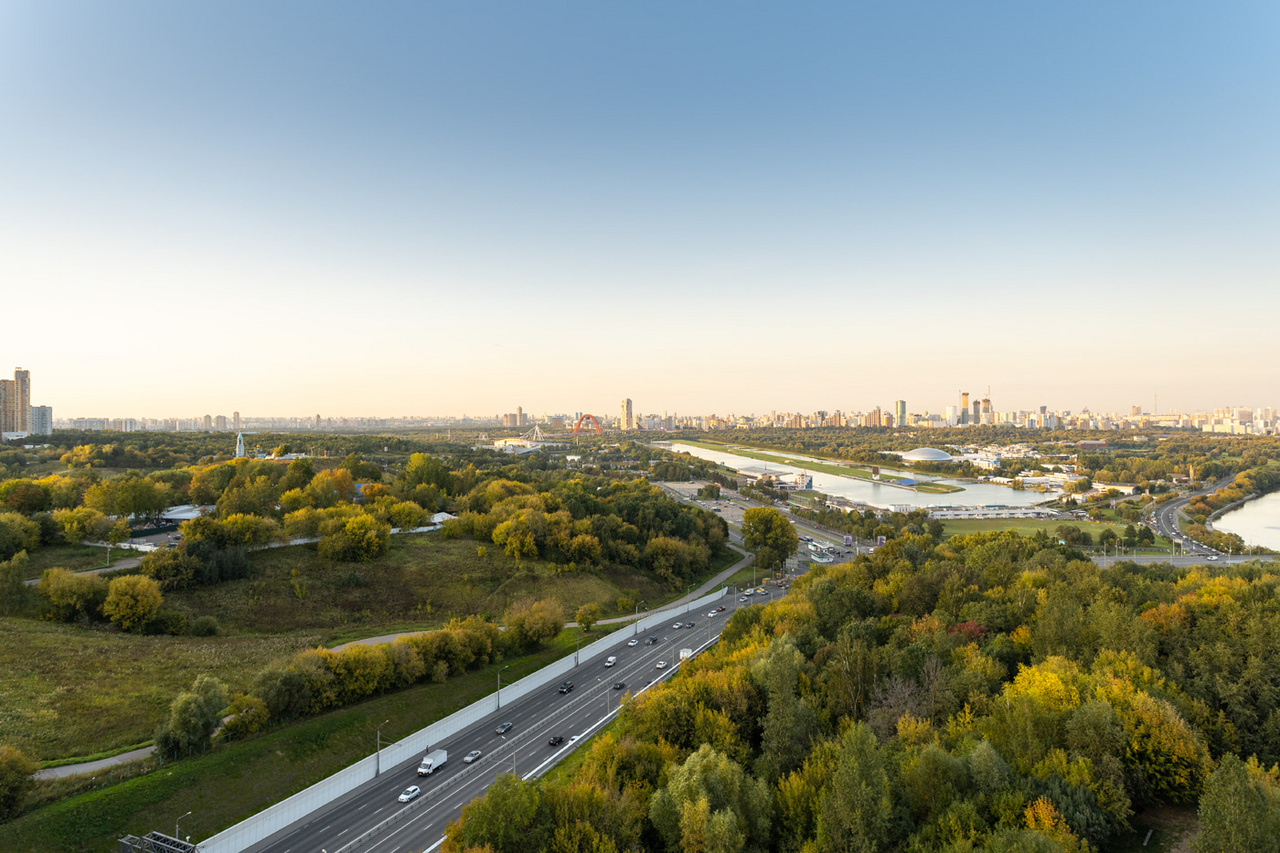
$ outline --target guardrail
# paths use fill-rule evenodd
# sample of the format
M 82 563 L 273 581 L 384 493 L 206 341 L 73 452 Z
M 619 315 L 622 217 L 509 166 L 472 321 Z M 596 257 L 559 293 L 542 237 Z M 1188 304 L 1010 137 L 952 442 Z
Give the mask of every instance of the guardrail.
M 723 588 L 693 601 L 656 612 L 633 624 L 633 631 L 619 630 L 579 650 L 574 657 L 566 656 L 503 688 L 500 694 L 491 694 L 381 750 L 381 755 L 371 754 L 323 780 L 208 838 L 198 846 L 206 853 L 239 853 L 374 779 L 380 765 L 394 766 L 418 754 L 425 754 L 431 747 L 493 714 L 500 709 L 499 699 L 510 703 L 558 680 L 577 667 L 577 660 L 590 658 L 624 642 L 630 637 L 662 624 L 673 616 L 692 612 L 722 598 L 725 592 Z M 505 751 L 505 745 L 494 752 Z

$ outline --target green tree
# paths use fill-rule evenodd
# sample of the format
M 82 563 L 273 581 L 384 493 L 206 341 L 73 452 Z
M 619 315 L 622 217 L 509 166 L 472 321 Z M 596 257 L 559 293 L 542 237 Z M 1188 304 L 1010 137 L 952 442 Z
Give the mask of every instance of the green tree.
M 17 816 L 21 810 L 25 798 L 34 785 L 34 775 L 38 766 L 17 749 L 8 745 L 0 745 L 0 820 L 6 820 Z
M 1193 842 L 1195 853 L 1235 853 L 1239 851 L 1257 851 L 1261 853 L 1277 853 L 1280 849 L 1280 774 L 1274 769 L 1269 773 L 1261 769 L 1253 757 L 1246 763 L 1229 752 L 1209 777 L 1199 804 L 1201 830 Z
M 49 602 L 53 616 L 63 621 L 88 620 L 98 616 L 108 593 L 108 582 L 99 575 L 76 574 L 62 568 L 53 568 L 45 571 L 38 586 L 38 590 Z
M 671 851 L 701 850 L 716 851 L 762 850 L 766 848 L 771 824 L 771 798 L 765 784 L 751 777 L 731 758 L 704 744 L 682 764 L 671 769 L 666 784 L 656 792 L 650 803 L 650 819 Z
M 507 611 L 504 619 L 507 629 L 507 635 L 512 648 L 521 649 L 531 649 L 551 641 L 563 628 L 564 621 L 562 607 L 556 599 L 546 599 L 535 601 L 524 599 L 512 605 Z
M 21 551 L 34 550 L 40 543 L 40 529 L 38 524 L 17 513 L 11 512 L 0 512 L 0 560 L 7 560 Z
M 8 560 L 0 561 L 0 609 L 5 617 L 9 616 L 14 606 L 20 604 L 25 597 L 26 589 L 24 578 L 29 561 L 27 553 L 24 549 Z
M 884 757 L 871 730 L 863 723 L 858 723 L 846 730 L 841 738 L 835 773 L 820 795 L 818 810 L 817 850 L 827 853 L 842 851 L 865 853 L 893 848 L 888 828 L 895 811 Z
M 131 631 L 140 629 L 153 619 L 159 610 L 163 601 L 159 585 L 156 580 L 148 576 L 135 574 L 118 577 L 110 581 L 107 596 L 102 609 L 105 616 L 124 631 Z
M 745 547 L 755 555 L 757 564 L 763 571 L 771 571 L 795 553 L 799 540 L 793 525 L 778 510 L 767 507 L 746 509 L 743 516 L 742 531 Z
M 344 519 L 340 518 L 322 525 L 322 537 L 319 547 L 320 553 L 330 559 L 341 561 L 370 561 L 385 552 L 390 536 L 390 525 L 364 514 Z
M 501 774 L 484 795 L 463 807 L 459 820 L 449 824 L 441 853 L 454 853 L 482 849 L 490 850 L 494 853 L 528 853 L 545 849 L 546 841 L 552 830 L 551 817 L 542 806 L 541 792 L 537 784 L 523 781 L 513 774 Z
M 190 690 L 179 694 L 171 703 L 169 717 L 156 729 L 155 740 L 157 750 L 166 757 L 177 758 L 207 749 L 221 721 L 222 713 L 228 702 L 227 690 L 221 681 L 209 675 L 199 675 Z

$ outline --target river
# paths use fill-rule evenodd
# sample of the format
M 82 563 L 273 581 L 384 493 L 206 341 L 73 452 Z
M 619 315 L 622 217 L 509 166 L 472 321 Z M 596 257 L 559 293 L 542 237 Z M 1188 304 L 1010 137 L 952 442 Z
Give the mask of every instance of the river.
M 1280 551 L 1280 492 L 1273 492 L 1262 497 L 1248 502 L 1216 519 L 1213 523 L 1214 529 L 1239 535 L 1249 545 L 1266 547 Z
M 866 503 L 877 508 L 887 508 L 893 505 L 906 505 L 914 507 L 989 506 L 1029 506 L 1048 500 L 1051 496 L 1032 491 L 1022 491 L 999 485 L 942 479 L 903 471 L 892 471 L 921 481 L 925 480 L 961 487 L 963 491 L 941 494 L 924 493 L 880 483 L 816 471 L 807 471 L 813 479 L 814 489 L 828 495 Z M 777 473 L 793 475 L 807 469 L 778 462 L 759 460 L 672 441 L 672 449 L 678 452 L 687 452 L 696 457 L 719 463 L 735 470 L 766 468 Z M 798 455 L 779 450 L 755 449 L 781 458 L 800 459 Z

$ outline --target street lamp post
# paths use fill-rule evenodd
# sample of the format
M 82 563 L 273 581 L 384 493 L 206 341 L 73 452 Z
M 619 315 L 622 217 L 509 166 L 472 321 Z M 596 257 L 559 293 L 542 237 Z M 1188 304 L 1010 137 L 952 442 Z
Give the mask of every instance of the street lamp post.
M 379 724 L 376 728 L 375 776 L 380 775 L 380 729 L 382 725 L 386 725 L 390 720 L 386 720 Z
M 180 816 L 175 821 L 175 829 L 174 838 L 180 840 L 179 828 L 179 824 L 181 819 L 192 814 L 192 811 L 188 811 L 188 812 Z
M 500 701 L 501 679 L 501 672 L 510 666 L 509 665 L 505 665 L 499 669 L 497 673 L 497 706 L 500 710 L 501 705 Z

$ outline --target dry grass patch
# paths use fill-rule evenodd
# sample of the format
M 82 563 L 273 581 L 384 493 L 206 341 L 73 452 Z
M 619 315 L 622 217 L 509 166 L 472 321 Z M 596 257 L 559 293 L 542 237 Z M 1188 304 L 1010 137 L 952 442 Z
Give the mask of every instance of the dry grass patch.
M 215 675 L 234 689 L 243 689 L 264 664 L 315 644 L 318 637 L 217 637 L 207 638 L 129 635 L 112 630 L 14 619 L 0 619 L 0 728 L 6 741 L 36 760 L 59 759 L 125 747 L 149 740 L 175 695 L 202 673 Z

